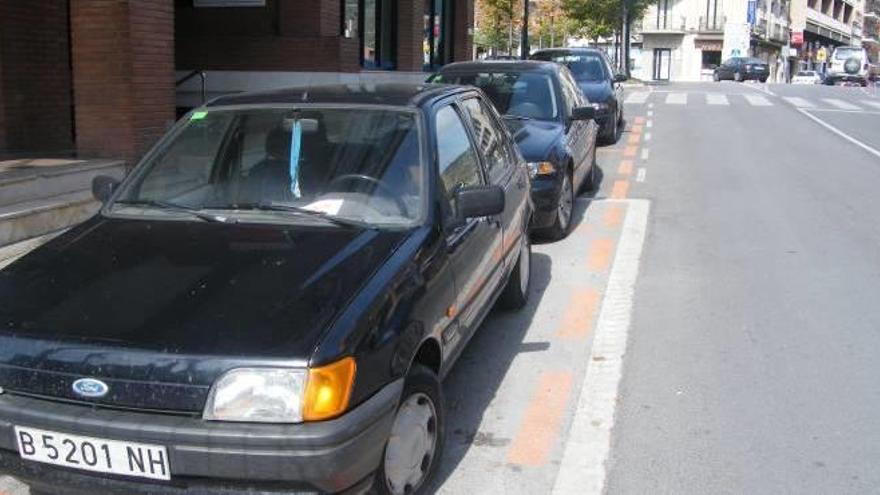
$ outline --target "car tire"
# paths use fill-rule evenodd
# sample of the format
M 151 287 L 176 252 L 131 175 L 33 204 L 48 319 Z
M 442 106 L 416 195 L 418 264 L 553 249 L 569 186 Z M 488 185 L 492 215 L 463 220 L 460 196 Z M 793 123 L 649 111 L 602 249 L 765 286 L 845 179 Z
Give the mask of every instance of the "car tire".
M 735 72 L 733 78 L 734 76 L 734 81 L 738 82 L 742 82 L 743 80 L 742 74 L 739 72 Z
M 376 474 L 374 485 L 375 492 L 382 495 L 415 495 L 427 493 L 442 458 L 445 436 L 445 407 L 441 384 L 437 374 L 430 369 L 420 364 L 414 364 L 407 375 L 402 395 L 396 412 L 391 434 L 384 451 L 382 462 Z M 421 460 L 407 466 L 408 459 L 403 460 L 398 457 L 403 454 L 412 455 L 413 450 L 427 450 L 421 456 Z M 414 477 L 418 477 L 418 481 L 406 483 Z M 415 447 L 409 443 L 421 440 Z M 425 435 L 421 439 L 412 435 Z
M 559 202 L 557 206 L 556 214 L 553 225 L 552 225 L 544 231 L 545 237 L 551 240 L 560 240 L 567 236 L 571 223 L 571 219 L 574 207 L 574 188 L 572 178 L 572 174 L 569 172 L 564 175 L 560 193 Z
M 769 79 L 766 77 L 762 78 L 760 80 L 761 83 L 767 83 L 765 82 Z
M 619 140 L 621 132 L 620 131 L 620 122 L 618 119 L 614 119 L 612 125 L 605 134 L 602 138 L 603 144 L 609 145 L 613 145 Z
M 721 80 L 720 76 L 718 72 L 713 72 L 713 80 L 716 82 L 720 82 Z
M 519 258 L 516 263 L 499 298 L 499 304 L 504 308 L 513 310 L 522 308 L 527 303 L 531 278 L 531 244 L 527 231 L 522 234 L 520 253 Z

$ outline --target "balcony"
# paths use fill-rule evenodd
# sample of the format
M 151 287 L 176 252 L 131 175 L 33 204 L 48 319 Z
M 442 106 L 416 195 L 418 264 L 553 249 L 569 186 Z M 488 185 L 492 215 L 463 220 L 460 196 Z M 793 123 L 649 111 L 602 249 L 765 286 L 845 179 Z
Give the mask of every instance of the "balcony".
M 726 20 L 726 16 L 717 16 L 714 18 L 710 17 L 700 16 L 697 30 L 701 33 L 723 33 L 724 27 Z
M 658 25 L 656 11 L 651 11 L 645 16 L 643 24 L 642 34 L 685 34 L 687 30 L 686 25 L 686 17 L 669 15 L 666 19 L 665 25 L 661 16 L 659 26 Z

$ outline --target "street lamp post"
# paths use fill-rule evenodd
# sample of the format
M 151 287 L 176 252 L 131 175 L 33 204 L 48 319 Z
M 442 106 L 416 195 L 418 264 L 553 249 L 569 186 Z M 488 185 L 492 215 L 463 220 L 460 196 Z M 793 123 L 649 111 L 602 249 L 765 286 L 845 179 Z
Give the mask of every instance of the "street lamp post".
M 530 0 L 523 0 L 524 4 L 522 28 L 521 43 L 521 58 L 524 60 L 528 59 L 530 54 L 529 39 L 528 29 L 529 25 L 529 20 Z

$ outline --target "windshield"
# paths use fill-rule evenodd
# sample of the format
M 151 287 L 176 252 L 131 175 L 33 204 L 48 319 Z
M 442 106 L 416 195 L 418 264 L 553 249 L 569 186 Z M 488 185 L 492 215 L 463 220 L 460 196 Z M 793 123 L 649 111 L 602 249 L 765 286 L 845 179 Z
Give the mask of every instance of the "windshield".
M 748 58 L 744 60 L 744 63 L 749 64 L 762 64 L 766 63 L 762 60 L 757 58 Z
M 420 218 L 423 210 L 424 178 L 416 113 L 383 109 L 355 108 L 310 108 L 224 109 L 194 112 L 180 128 L 148 158 L 111 207 L 117 212 L 124 208 L 164 206 L 168 209 L 227 210 L 274 221 L 301 213 L 316 212 L 328 217 L 339 217 L 375 225 L 410 225 Z
M 446 74 L 441 73 L 432 78 L 432 82 L 457 84 L 477 86 L 485 92 L 500 113 L 507 115 L 524 117 L 540 120 L 557 120 L 559 115 L 555 88 L 551 76 L 535 72 L 480 72 L 471 74 L 459 73 Z
M 566 54 L 543 53 L 537 55 L 533 58 L 559 63 L 567 66 L 572 73 L 575 79 L 580 82 L 593 82 L 605 80 L 609 78 L 605 70 L 603 61 L 599 55 L 593 54 Z

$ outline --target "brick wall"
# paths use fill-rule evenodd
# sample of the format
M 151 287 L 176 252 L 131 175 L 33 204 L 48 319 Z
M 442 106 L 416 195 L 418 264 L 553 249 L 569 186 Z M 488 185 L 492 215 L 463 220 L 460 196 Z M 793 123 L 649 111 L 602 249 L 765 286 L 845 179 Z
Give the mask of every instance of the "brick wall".
M 469 33 L 474 24 L 474 0 L 455 0 L 454 10 L 453 57 L 453 61 L 467 61 L 473 59 L 473 36 Z
M 133 162 L 161 135 L 174 118 L 174 98 L 173 5 L 171 0 L 74 0 L 71 4 L 73 75 L 76 112 L 77 148 L 82 156 L 121 157 Z
M 50 0 L 35 2 L 16 0 L 0 0 L 0 149 L 8 151 L 68 151 L 73 148 L 72 129 L 70 53 L 68 38 L 68 0 Z
M 341 37 L 340 0 L 267 0 L 265 8 L 193 8 L 191 0 L 175 0 L 175 63 L 178 70 L 234 70 L 323 71 L 355 72 L 359 70 L 357 41 Z
M 413 1 L 401 0 L 398 4 L 397 12 L 398 16 L 397 29 L 397 65 L 399 70 L 406 71 L 421 71 L 423 67 L 424 7 L 424 1 Z

